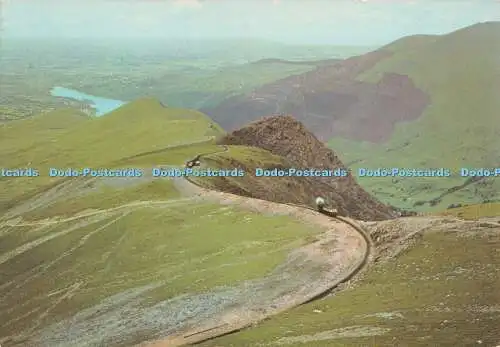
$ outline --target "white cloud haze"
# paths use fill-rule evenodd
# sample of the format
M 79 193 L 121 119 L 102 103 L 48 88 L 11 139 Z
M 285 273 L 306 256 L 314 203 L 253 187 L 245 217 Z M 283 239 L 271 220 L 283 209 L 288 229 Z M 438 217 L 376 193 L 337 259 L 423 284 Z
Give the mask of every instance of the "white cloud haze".
M 419 33 L 426 34 L 441 34 L 482 21 L 500 20 L 500 3 L 495 0 L 447 0 L 416 0 L 410 1 L 368 0 L 166 0 L 8 0 L 3 6 L 3 36 L 8 37 L 20 36 L 25 37 L 153 37 L 176 38 L 229 38 L 248 37 L 298 43 L 324 43 L 362 45 L 382 44 L 406 35 Z

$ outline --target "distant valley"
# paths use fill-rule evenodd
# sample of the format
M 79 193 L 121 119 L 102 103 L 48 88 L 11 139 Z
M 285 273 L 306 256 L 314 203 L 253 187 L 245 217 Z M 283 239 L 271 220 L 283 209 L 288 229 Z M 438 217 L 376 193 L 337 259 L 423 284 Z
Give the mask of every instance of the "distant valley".
M 356 56 L 267 84 L 248 93 L 230 97 L 215 107 L 201 109 L 227 130 L 232 130 L 271 114 L 290 114 L 299 120 L 319 138 L 328 143 L 353 170 L 361 168 L 375 169 L 380 168 L 450 168 L 457 171 L 461 168 L 494 168 L 500 166 L 500 139 L 499 100 L 493 91 L 500 90 L 500 78 L 497 58 L 500 54 L 500 23 L 492 22 L 479 24 L 442 36 L 420 35 L 406 37 L 367 54 Z M 405 208 L 427 211 L 443 209 L 456 204 L 473 204 L 500 200 L 500 180 L 493 177 L 477 180 L 457 176 L 449 178 L 362 178 L 360 183 L 383 201 Z
M 369 51 L 370 47 L 313 46 L 297 46 L 257 40 L 172 41 L 165 42 L 153 39 L 143 40 L 50 40 L 11 39 L 2 41 L 2 54 L 0 58 L 0 120 L 17 119 L 68 106 L 81 110 L 90 111 L 85 103 L 74 100 L 70 102 L 51 97 L 50 90 L 57 86 L 77 90 L 84 93 L 114 100 L 132 100 L 144 97 L 154 97 L 164 103 L 176 107 L 198 108 L 214 106 L 229 96 L 245 92 L 269 82 L 297 73 L 301 73 L 314 68 L 312 61 L 335 58 L 342 58 Z M 279 58 L 279 62 L 270 62 L 266 64 L 249 64 L 269 57 Z M 303 64 L 287 64 L 288 60 L 306 62 Z
M 498 99 L 489 92 L 478 94 L 483 85 L 494 86 L 499 79 L 494 60 L 499 53 L 498 38 L 500 30 L 497 23 L 480 24 L 441 36 L 419 35 L 405 38 L 365 54 L 361 49 L 339 48 L 334 58 L 335 47 L 324 51 L 296 48 L 281 51 L 274 46 L 255 42 L 253 53 L 249 55 L 233 44 L 232 58 L 228 56 L 214 65 L 223 50 L 214 47 L 211 58 L 183 60 L 178 57 L 165 63 L 153 55 L 144 55 L 139 51 L 125 56 L 120 46 L 113 47 L 113 61 L 106 73 L 100 72 L 99 53 L 95 44 L 88 49 L 91 64 L 78 70 L 69 69 L 78 57 L 69 60 L 67 70 L 49 70 L 54 78 L 40 77 L 37 63 L 26 60 L 28 75 L 39 80 L 37 92 L 32 88 L 18 94 L 12 72 L 2 80 L 2 90 L 13 96 L 0 106 L 0 117 L 10 119 L 69 106 L 90 115 L 103 115 L 123 104 L 121 100 L 132 100 L 144 96 L 156 97 L 165 105 L 200 109 L 229 132 L 268 115 L 288 114 L 300 121 L 321 140 L 329 144 L 352 170 L 384 168 L 450 168 L 457 171 L 461 168 L 498 167 L 500 162 L 499 145 Z M 488 178 L 475 181 L 466 177 L 405 179 L 404 178 L 360 178 L 360 184 L 384 202 L 404 208 L 422 211 L 441 210 L 453 205 L 492 202 L 499 200 L 499 179 Z M 448 51 L 462 52 L 456 66 L 445 63 L 451 58 Z M 22 58 L 12 65 L 12 71 L 22 71 L 23 64 Z M 254 61 L 243 64 L 245 54 Z M 457 84 L 464 87 L 451 94 Z M 139 70 L 137 65 L 142 58 L 145 62 Z M 47 46 L 57 50 L 57 45 L 52 43 Z M 125 67 L 136 66 L 126 72 Z

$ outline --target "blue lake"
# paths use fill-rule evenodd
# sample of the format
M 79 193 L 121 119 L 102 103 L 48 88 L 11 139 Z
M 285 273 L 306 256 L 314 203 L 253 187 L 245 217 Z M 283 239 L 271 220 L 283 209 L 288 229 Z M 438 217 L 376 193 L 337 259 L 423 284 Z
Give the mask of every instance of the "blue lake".
M 89 102 L 92 108 L 96 109 L 96 116 L 101 116 L 106 114 L 118 108 L 127 103 L 128 102 L 99 97 L 83 93 L 76 90 L 71 89 L 62 87 L 55 87 L 51 89 L 50 94 L 53 96 L 60 97 L 82 101 Z

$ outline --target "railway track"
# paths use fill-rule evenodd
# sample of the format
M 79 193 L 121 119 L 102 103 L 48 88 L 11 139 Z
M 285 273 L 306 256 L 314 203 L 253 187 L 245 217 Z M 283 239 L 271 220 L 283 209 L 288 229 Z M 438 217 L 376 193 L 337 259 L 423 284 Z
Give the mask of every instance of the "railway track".
M 364 242 L 366 250 L 362 258 L 361 256 L 356 264 L 352 264 L 354 268 L 342 277 L 337 279 L 330 287 L 320 293 L 301 302 L 297 305 L 303 305 L 325 297 L 341 285 L 349 281 L 361 271 L 363 270 L 373 257 L 375 248 L 369 234 L 359 225 L 351 219 L 339 216 L 333 216 L 323 213 L 332 219 L 348 225 L 360 235 Z M 235 333 L 248 328 L 259 322 L 254 320 L 247 322 L 239 322 L 236 324 L 227 323 L 210 327 L 197 331 L 192 331 L 182 337 L 180 343 L 172 345 L 166 344 L 169 346 L 179 346 L 189 344 L 197 344 L 223 336 Z M 192 160 L 186 163 L 186 167 L 191 167 L 189 163 L 199 162 L 208 156 L 230 151 L 227 145 L 219 145 L 219 150 L 199 154 Z M 317 214 L 321 212 L 314 208 L 303 204 L 285 203 L 281 205 L 286 205 L 297 208 L 310 210 Z M 183 176 L 187 181 L 200 188 L 207 189 L 203 185 L 187 176 Z M 161 149 L 134 156 L 135 157 L 159 152 L 166 149 Z M 44 189 L 46 190 L 51 189 L 61 184 L 59 180 L 56 184 Z M 161 344 L 157 346 L 165 346 Z M 63 181 L 69 181 L 69 179 Z
M 364 269 L 374 256 L 375 249 L 373 241 L 368 233 L 364 228 L 353 221 L 347 218 L 339 216 L 333 216 L 323 212 L 328 217 L 348 225 L 360 235 L 366 244 L 366 251 L 363 257 L 358 263 L 353 270 L 342 278 L 340 278 L 326 290 L 304 301 L 299 305 L 303 305 L 323 298 L 332 292 L 342 284 L 349 281 Z M 256 323 L 254 321 L 243 326 L 233 327 L 228 323 L 216 326 L 183 336 L 188 344 L 197 344 L 235 333 L 250 327 Z M 229 147 L 225 145 L 220 145 L 221 150 L 198 154 L 194 159 L 187 162 L 185 167 L 192 168 L 195 162 L 200 162 L 204 157 L 229 151 Z M 308 205 L 288 203 L 284 203 L 284 205 L 306 209 L 313 211 L 317 213 L 322 213 L 322 212 Z M 188 176 L 183 176 L 187 181 L 196 186 L 205 189 L 205 187 Z

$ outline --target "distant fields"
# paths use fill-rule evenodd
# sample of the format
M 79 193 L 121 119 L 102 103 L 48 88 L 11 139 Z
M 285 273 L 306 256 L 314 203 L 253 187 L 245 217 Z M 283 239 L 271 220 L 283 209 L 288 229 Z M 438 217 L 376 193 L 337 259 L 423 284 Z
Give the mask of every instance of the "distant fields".
M 370 49 L 365 47 L 319 46 L 289 46 L 278 43 L 254 40 L 241 41 L 177 42 L 150 40 L 79 41 L 31 40 L 3 40 L 0 61 L 0 86 L 2 93 L 0 100 L 0 120 L 21 118 L 67 106 L 77 109 L 88 109 L 82 103 L 54 98 L 49 95 L 49 90 L 55 86 L 71 88 L 93 95 L 127 101 L 145 97 L 153 97 L 173 107 L 198 108 L 212 106 L 230 95 L 246 92 L 262 84 L 312 69 L 314 65 L 272 64 L 251 65 L 246 63 L 266 58 L 275 58 L 297 60 L 315 60 L 347 57 Z

